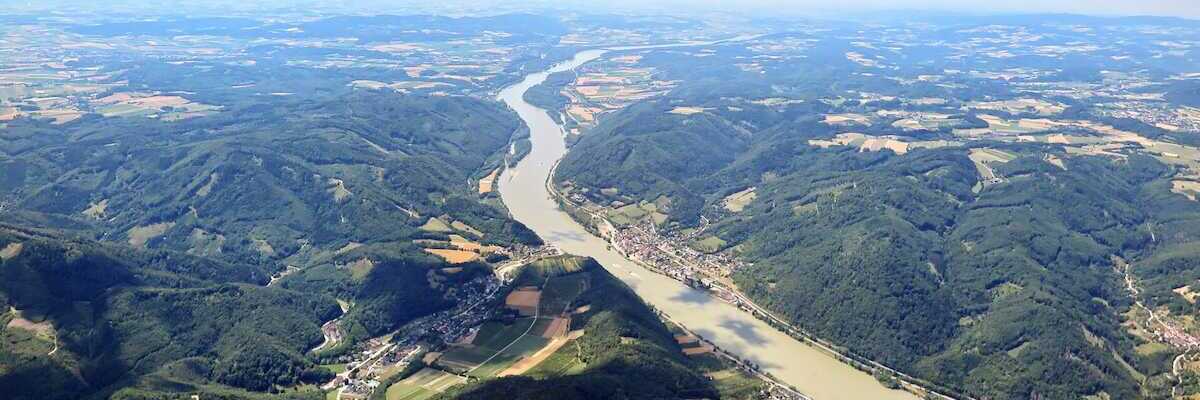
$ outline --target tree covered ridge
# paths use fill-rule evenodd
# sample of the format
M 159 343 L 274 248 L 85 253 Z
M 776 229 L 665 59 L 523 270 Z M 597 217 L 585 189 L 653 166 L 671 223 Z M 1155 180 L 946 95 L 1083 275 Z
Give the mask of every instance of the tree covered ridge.
M 62 398 L 97 397 L 155 398 L 185 391 L 240 398 L 277 393 L 284 397 L 320 396 L 320 392 L 300 384 L 330 379 L 328 371 L 314 364 L 351 350 L 355 340 L 382 335 L 409 321 L 454 305 L 447 288 L 487 270 L 481 262 L 471 263 L 440 287 L 431 285 L 429 273 L 446 265 L 412 242 L 418 239 L 446 240 L 446 234 L 420 229 L 431 218 L 463 224 L 479 233 L 462 233 L 479 242 L 504 246 L 541 244 L 535 234 L 509 217 L 497 200 L 479 197 L 470 181 L 500 165 L 513 135 L 522 128 L 514 115 L 494 102 L 459 96 L 411 96 L 379 91 L 350 91 L 303 101 L 241 102 L 213 116 L 167 123 L 143 119 L 87 118 L 62 127 L 32 120 L 18 121 L 0 132 L 0 200 L 10 201 L 3 217 L 12 229 L 42 238 L 25 244 L 19 259 L 6 260 L 0 273 L 11 278 L 0 294 L 23 313 L 52 321 L 62 336 L 63 351 L 48 358 L 37 338 L 8 336 L 26 350 L 0 361 L 0 376 L 13 382 L 52 372 L 56 378 L 28 390 Z M 323 341 L 320 325 L 338 316 L 345 338 L 335 352 L 320 357 L 307 353 Z M 262 286 L 281 275 L 286 264 L 299 267 L 268 287 Z M 343 317 L 335 299 L 353 306 Z
M 36 126 L 7 128 L 0 145 L 7 145 L 9 175 L 3 190 L 20 199 L 13 217 L 25 223 L 91 231 L 111 239 L 133 238 L 132 229 L 173 222 L 161 235 L 147 239 L 144 246 L 191 250 L 208 256 L 269 265 L 284 262 L 303 264 L 315 258 L 306 248 L 335 250 L 350 242 L 395 241 L 421 235 L 417 229 L 428 218 L 447 214 L 489 234 L 487 241 L 537 243 L 533 234 L 498 210 L 479 204 L 465 183 L 478 171 L 498 162 L 495 156 L 503 151 L 520 124 L 512 114 L 493 103 L 462 97 L 421 97 L 355 92 L 333 100 L 297 104 L 253 105 L 211 117 L 172 124 L 103 119 L 52 132 Z M 103 201 L 104 206 L 90 218 L 81 212 Z
M 122 246 L 5 228 L 0 233 L 0 241 L 5 247 L 20 242 L 21 252 L 0 262 L 0 307 L 19 310 L 22 318 L 52 325 L 55 354 L 30 353 L 36 345 L 19 330 L 7 329 L 2 333 L 9 346 L 0 351 L 7 372 L 0 375 L 13 398 L 105 398 L 184 358 L 207 366 L 212 372 L 194 382 L 177 384 L 196 386 L 210 380 L 252 390 L 264 390 L 276 384 L 292 385 L 314 366 L 302 354 L 320 340 L 319 323 L 338 314 L 337 306 L 330 297 L 301 295 L 294 292 L 258 286 L 253 266 L 228 264 L 168 251 L 132 250 Z
M 917 149 L 903 155 L 841 147 L 821 149 L 807 143 L 833 130 L 807 114 L 829 106 L 806 103 L 786 108 L 762 120 L 751 106 L 737 113 L 720 109 L 685 117 L 666 114 L 675 98 L 640 104 L 618 113 L 582 139 L 560 167 L 555 180 L 597 189 L 615 188 L 618 197 L 647 200 L 669 196 L 672 221 L 684 227 L 703 214 L 715 221 L 718 236 L 749 265 L 733 275 L 740 288 L 765 306 L 814 333 L 852 351 L 974 397 L 1019 398 L 1034 395 L 1067 398 L 1104 393 L 1117 397 L 1151 397 L 1170 389 L 1163 355 L 1141 355 L 1133 349 L 1147 342 L 1122 328 L 1130 303 L 1111 261 L 1114 255 L 1131 261 L 1154 303 L 1189 312 L 1196 308 L 1169 291 L 1195 279 L 1197 230 L 1188 224 L 1200 216 L 1198 204 L 1169 191 L 1174 169 L 1148 156 L 1133 155 L 1119 159 L 1065 154 L 1053 145 L 982 143 L 955 148 Z M 1006 183 L 977 190 L 979 175 L 967 154 L 970 146 L 1001 148 L 1020 157 L 994 167 Z M 718 213 L 724 196 L 755 186 L 757 198 L 740 214 Z M 723 127 L 736 126 L 747 120 L 759 128 L 748 135 Z M 1062 168 L 1046 160 L 1048 154 L 1064 161 Z M 718 157 L 695 157 L 715 150 L 724 153 Z

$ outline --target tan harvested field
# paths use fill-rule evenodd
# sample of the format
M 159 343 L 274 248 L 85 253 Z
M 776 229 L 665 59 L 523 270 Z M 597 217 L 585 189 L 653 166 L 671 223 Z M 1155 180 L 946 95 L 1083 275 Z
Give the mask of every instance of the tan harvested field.
M 3 107 L 5 108 L 0 108 L 0 121 L 9 121 L 14 119 L 20 115 L 20 111 L 15 108 L 7 107 Z
M 94 203 L 90 203 L 88 208 L 82 211 L 82 214 L 91 218 L 96 219 L 102 219 L 105 215 L 107 209 L 108 203 L 108 199 L 104 199 L 99 202 Z
M 193 102 L 183 97 L 174 95 L 162 95 L 154 93 L 136 92 L 120 92 L 96 100 L 94 104 L 102 106 L 95 110 L 106 117 L 114 117 L 130 115 L 145 115 L 159 112 L 168 106 L 181 112 L 168 114 L 162 117 L 168 120 L 176 120 L 205 115 L 210 111 L 218 110 L 220 107 Z
M 485 194 L 489 193 L 493 191 L 495 182 L 501 170 L 502 169 L 498 168 L 493 170 L 489 175 L 479 181 L 479 185 L 478 190 L 479 194 Z
M 601 88 L 597 86 L 578 86 L 573 89 L 579 93 L 585 96 L 591 97 L 599 95 Z
M 409 77 L 414 78 L 420 77 L 424 71 L 428 70 L 428 66 L 417 66 L 413 67 L 408 67 L 402 68 Z
M 675 335 L 674 339 L 678 344 L 682 345 L 686 345 L 698 343 L 699 339 L 694 336 L 685 334 L 683 335 Z
M 833 146 L 846 146 L 857 147 L 861 151 L 880 151 L 887 149 L 901 155 L 905 154 L 913 148 L 934 148 L 959 145 L 961 143 L 950 141 L 928 141 L 906 142 L 892 136 L 872 136 L 859 133 L 842 133 L 828 140 L 814 139 L 808 141 L 809 145 L 825 148 Z
M 886 149 L 892 150 L 897 154 L 904 154 L 908 152 L 910 144 L 893 139 L 873 138 L 869 139 L 866 139 L 860 147 L 860 150 L 874 152 Z
M 425 251 L 443 258 L 447 262 L 451 264 L 459 264 L 474 261 L 480 258 L 478 253 L 468 251 L 447 249 L 424 249 Z
M 823 123 L 830 125 L 845 125 L 850 124 L 871 125 L 871 118 L 867 115 L 847 113 L 845 114 L 829 114 L 824 117 Z
M 594 122 L 596 113 L 601 110 L 595 108 L 576 105 L 572 105 L 567 108 L 567 112 L 572 118 L 581 123 L 589 123 Z
M 708 109 L 700 107 L 689 107 L 679 106 L 681 107 L 676 107 L 667 112 L 672 114 L 687 115 L 691 115 L 705 112 Z
M 713 352 L 714 348 L 710 345 L 706 344 L 702 344 L 695 347 L 691 347 L 682 349 L 683 354 L 690 356 L 693 355 L 705 354 Z
M 898 120 L 892 123 L 892 126 L 906 130 L 915 130 L 924 129 L 919 120 L 911 118 L 907 118 Z
M 483 245 L 465 238 L 459 235 L 451 234 L 449 237 L 451 245 L 461 250 L 476 252 L 485 255 L 499 251 L 503 248 L 492 245 Z
M 148 225 L 131 228 L 127 233 L 128 237 L 128 243 L 135 247 L 143 247 L 145 243 L 163 234 L 175 225 L 173 221 Z
M 745 207 L 751 203 L 757 196 L 754 186 L 746 189 L 728 196 L 724 200 L 724 208 L 735 213 L 743 211 Z
M 510 376 L 523 374 L 547 359 L 557 351 L 569 341 L 566 337 L 556 337 L 551 340 L 542 348 L 530 356 L 522 358 L 504 370 L 497 374 L 498 377 Z
M 73 121 L 81 117 L 83 113 L 77 110 L 67 109 L 52 109 L 48 110 L 42 110 L 33 112 L 31 115 L 36 118 L 44 118 L 53 119 L 52 124 L 59 125 Z
M 533 287 L 522 287 L 509 293 L 505 300 L 506 307 L 518 311 L 521 316 L 530 316 L 535 315 L 540 301 L 541 291 Z
M 535 332 L 533 333 L 545 338 L 551 339 L 565 336 L 570 328 L 571 321 L 569 317 L 555 317 L 545 328 L 542 332 Z
M 23 243 L 19 242 L 8 243 L 3 249 L 0 249 L 0 260 L 8 260 L 13 258 L 19 255 L 23 249 Z

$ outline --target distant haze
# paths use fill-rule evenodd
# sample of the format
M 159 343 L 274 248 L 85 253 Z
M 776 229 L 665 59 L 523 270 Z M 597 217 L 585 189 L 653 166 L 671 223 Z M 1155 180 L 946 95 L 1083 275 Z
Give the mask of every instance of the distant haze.
M 915 11 L 974 14 L 1067 13 L 1104 16 L 1121 16 L 1144 15 L 1200 18 L 1200 0 L 857 0 L 543 0 L 448 0 L 432 2 L 425 0 L 265 0 L 248 2 L 239 0 L 201 0 L 173 1 L 113 0 L 102 2 L 91 0 L 0 0 L 0 15 L 34 11 L 52 11 L 75 13 L 92 11 L 143 12 L 154 14 L 202 13 L 213 14 L 278 10 L 299 12 L 352 13 L 390 13 L 397 14 L 430 13 L 456 15 L 481 13 L 534 12 L 541 10 L 588 13 L 625 12 L 645 12 L 659 14 L 732 13 L 749 15 L 838 17 L 877 13 Z
M 1193 18 L 1200 17 L 1200 3 L 1196 0 L 1001 0 L 997 1 L 929 0 L 742 0 L 735 1 L 717 0 L 661 0 L 657 1 L 612 0 L 600 2 L 630 8 L 672 8 L 677 7 L 685 9 L 707 8 L 717 11 L 741 11 L 755 14 L 768 13 L 777 13 L 801 15 L 808 14 L 831 16 L 841 13 L 855 13 L 906 10 L 916 10 L 977 14 L 998 13 L 1072 13 L 1094 15 L 1147 15 L 1189 17 Z

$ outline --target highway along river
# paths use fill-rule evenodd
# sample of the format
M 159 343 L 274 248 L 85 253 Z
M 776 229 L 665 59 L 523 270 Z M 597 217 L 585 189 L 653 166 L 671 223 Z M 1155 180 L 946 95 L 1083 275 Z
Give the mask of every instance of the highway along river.
M 514 167 L 505 171 L 499 184 L 502 198 L 514 217 L 534 231 L 546 241 L 571 254 L 593 257 L 614 275 L 632 287 L 639 296 L 672 319 L 684 325 L 722 348 L 759 365 L 767 372 L 816 400 L 855 399 L 916 399 L 910 393 L 885 388 L 870 375 L 840 362 L 830 356 L 775 329 L 746 312 L 677 281 L 643 268 L 609 248 L 604 240 L 591 234 L 560 209 L 547 190 L 546 183 L 554 165 L 567 152 L 561 127 L 552 120 L 547 112 L 524 101 L 523 96 L 528 89 L 543 82 L 549 74 L 573 69 L 604 54 L 605 50 L 587 50 L 579 53 L 571 60 L 559 64 L 545 71 L 528 75 L 524 80 L 501 91 L 498 97 L 519 114 L 530 129 L 532 151 Z M 613 50 L 629 50 L 637 48 L 628 47 Z

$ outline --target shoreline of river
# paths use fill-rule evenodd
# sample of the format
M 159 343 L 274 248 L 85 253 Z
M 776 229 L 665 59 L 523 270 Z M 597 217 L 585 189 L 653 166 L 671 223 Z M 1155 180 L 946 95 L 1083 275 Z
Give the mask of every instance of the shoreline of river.
M 588 50 L 579 53 L 569 61 L 557 64 L 549 70 L 530 74 L 521 82 L 500 91 L 499 98 L 529 126 L 532 151 L 514 166 L 504 171 L 499 183 L 501 197 L 513 218 L 523 223 L 546 241 L 567 253 L 591 257 L 634 290 L 644 301 L 678 324 L 686 326 L 737 357 L 761 366 L 763 371 L 812 398 L 820 400 L 841 399 L 914 399 L 918 397 L 906 391 L 885 388 L 872 376 L 783 332 L 733 305 L 713 299 L 710 295 L 644 267 L 612 249 L 608 242 L 592 234 L 562 209 L 546 185 L 553 168 L 567 152 L 561 127 L 550 118 L 547 111 L 525 102 L 523 96 L 527 90 L 545 81 L 549 74 L 573 69 L 605 54 L 607 50 Z M 632 50 L 639 47 L 617 49 Z

